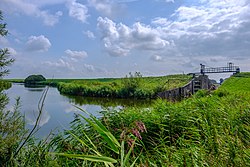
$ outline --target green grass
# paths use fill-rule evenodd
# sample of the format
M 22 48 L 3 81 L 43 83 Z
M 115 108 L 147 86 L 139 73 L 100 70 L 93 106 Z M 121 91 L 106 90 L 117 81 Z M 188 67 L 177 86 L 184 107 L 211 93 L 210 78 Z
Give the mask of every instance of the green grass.
M 200 91 L 191 98 L 176 103 L 172 103 L 158 99 L 150 109 L 134 108 L 127 108 L 120 112 L 112 111 L 107 111 L 101 121 L 105 126 L 114 136 L 119 141 L 124 141 L 124 146 L 128 150 L 131 141 L 136 141 L 130 161 L 135 162 L 135 166 L 236 166 L 250 166 L 250 94 L 245 93 L 245 91 L 238 91 L 242 88 L 237 84 L 245 83 L 244 87 L 248 87 L 250 82 L 245 82 L 249 80 L 247 73 L 242 76 L 235 76 L 225 81 L 219 89 L 213 92 L 205 91 Z M 113 155 L 106 146 L 107 143 L 100 138 L 100 134 L 95 132 L 95 129 L 84 123 L 80 116 L 73 122 L 71 130 L 79 139 L 85 140 L 83 132 L 88 136 L 95 145 L 97 145 L 96 149 L 104 156 L 111 156 L 117 160 L 116 166 L 120 166 L 121 162 L 119 155 Z M 83 154 L 87 152 L 78 150 L 89 150 L 83 146 L 75 139 L 71 135 L 67 135 L 67 131 L 57 140 L 56 147 L 56 151 L 73 154 Z M 60 157 L 58 163 L 69 162 L 70 166 L 74 164 L 90 166 L 103 166 L 100 164 L 83 160 L 65 158 Z M 142 125 L 145 126 L 146 131 L 141 131 Z M 68 149 L 64 149 L 66 145 Z
M 250 73 L 241 73 L 239 74 L 238 74 L 227 79 L 222 85 L 220 89 L 222 89 L 231 93 L 250 93 Z
M 114 110 L 103 112 L 104 116 L 99 120 L 93 117 L 88 118 L 78 115 L 71 124 L 71 128 L 57 135 L 49 142 L 42 144 L 32 144 L 23 148 L 16 162 L 30 166 L 95 166 L 99 167 L 106 166 L 151 166 L 155 167 L 162 166 L 210 166 L 214 167 L 221 166 L 232 166 L 236 167 L 250 166 L 250 97 L 249 90 L 250 84 L 249 79 L 250 73 L 244 73 L 232 77 L 226 80 L 216 91 L 212 92 L 203 90 L 199 91 L 192 97 L 179 102 L 173 103 L 159 99 L 155 101 L 150 108 L 140 108 L 136 107 L 126 108 L 118 112 Z
M 186 75 L 169 75 L 171 76 L 153 77 L 132 77 L 111 79 L 97 79 L 79 80 L 75 80 L 58 82 L 58 80 L 52 81 L 57 83 L 58 90 L 63 94 L 72 95 L 76 95 L 94 97 L 101 97 L 124 98 L 133 98 L 142 99 L 151 98 L 155 98 L 157 94 L 162 91 L 167 90 L 185 85 L 187 83 L 191 80 L 191 77 Z
M 178 74 L 177 75 L 173 75 L 154 77 L 136 77 L 130 74 L 130 76 L 123 78 L 109 78 L 87 79 L 48 79 L 44 82 L 39 82 L 39 84 L 49 85 L 57 87 L 60 93 L 67 95 L 77 95 L 87 97 L 100 97 L 121 98 L 129 98 L 144 99 L 148 99 L 155 98 L 159 92 L 179 87 L 184 85 L 191 80 L 191 76 Z M 22 82 L 25 80 L 19 79 L 8 79 L 8 81 L 13 82 Z

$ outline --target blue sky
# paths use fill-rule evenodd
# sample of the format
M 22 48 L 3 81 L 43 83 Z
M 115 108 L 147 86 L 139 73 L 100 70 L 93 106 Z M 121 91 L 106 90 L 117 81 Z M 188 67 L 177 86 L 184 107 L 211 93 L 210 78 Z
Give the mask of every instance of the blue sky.
M 210 67 L 224 66 L 229 62 L 233 62 L 241 67 L 241 71 L 250 71 L 250 2 L 246 0 L 152 0 L 0 0 L 0 9 L 4 14 L 4 20 L 7 24 L 9 36 L 0 38 L 0 47 L 8 47 L 16 62 L 10 67 L 11 73 L 8 78 L 23 78 L 31 74 L 41 74 L 48 78 L 85 78 L 108 77 L 122 77 L 130 72 L 139 71 L 145 76 L 152 76 L 194 72 L 198 72 L 200 62 Z

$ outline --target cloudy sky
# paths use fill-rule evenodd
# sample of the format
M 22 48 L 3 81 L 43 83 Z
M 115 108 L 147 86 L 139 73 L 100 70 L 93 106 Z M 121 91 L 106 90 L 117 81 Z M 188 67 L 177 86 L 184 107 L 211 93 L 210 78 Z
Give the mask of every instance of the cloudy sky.
M 174 74 L 178 73 L 199 72 L 199 63 L 203 63 L 210 67 L 225 66 L 228 61 L 240 66 L 242 71 L 250 71 L 250 0 L 245 0 L 0 0 L 0 9 L 4 14 L 4 19 L 10 34 L 4 38 L 0 38 L 0 47 L 8 47 L 16 61 L 11 67 L 9 78 L 22 78 L 32 74 L 42 74 L 48 78 L 85 78 L 108 77 L 122 77 L 130 72 L 139 71 L 145 76 Z

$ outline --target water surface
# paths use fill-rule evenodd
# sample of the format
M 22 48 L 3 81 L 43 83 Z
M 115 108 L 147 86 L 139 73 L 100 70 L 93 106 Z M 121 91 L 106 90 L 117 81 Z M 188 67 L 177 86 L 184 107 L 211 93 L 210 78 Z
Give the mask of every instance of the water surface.
M 82 112 L 78 110 L 74 105 L 75 105 L 87 111 L 97 117 L 102 117 L 101 111 L 113 108 L 117 110 L 127 106 L 134 106 L 147 107 L 151 105 L 151 101 L 141 100 L 116 99 L 100 98 L 91 98 L 76 96 L 66 96 L 60 95 L 59 91 L 55 87 L 50 87 L 46 98 L 44 107 L 39 125 L 39 130 L 35 135 L 40 138 L 45 137 L 53 130 L 53 133 L 57 133 L 61 130 L 70 128 L 70 124 L 74 119 L 75 114 L 82 114 L 88 116 Z M 14 83 L 10 89 L 6 91 L 10 99 L 10 103 L 8 107 L 11 109 L 15 103 L 15 99 L 20 96 L 21 100 L 21 107 L 20 111 L 25 115 L 25 119 L 27 123 L 26 127 L 30 129 L 34 126 L 38 113 L 38 104 L 43 92 L 46 87 L 34 87 L 32 88 L 24 87 L 24 85 Z

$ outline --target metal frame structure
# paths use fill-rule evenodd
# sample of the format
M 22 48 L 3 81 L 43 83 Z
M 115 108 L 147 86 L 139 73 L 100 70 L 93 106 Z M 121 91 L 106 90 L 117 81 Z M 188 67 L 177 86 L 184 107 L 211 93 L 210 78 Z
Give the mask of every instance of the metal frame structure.
M 240 69 L 239 66 L 234 66 L 234 64 L 230 62 L 229 62 L 227 66 L 228 67 L 219 67 L 213 68 L 209 67 L 205 67 L 205 65 L 201 64 L 199 65 L 201 66 L 200 73 L 204 75 L 204 74 L 209 73 L 226 73 L 231 72 L 236 73 L 240 73 Z

